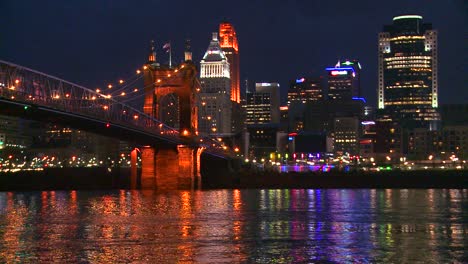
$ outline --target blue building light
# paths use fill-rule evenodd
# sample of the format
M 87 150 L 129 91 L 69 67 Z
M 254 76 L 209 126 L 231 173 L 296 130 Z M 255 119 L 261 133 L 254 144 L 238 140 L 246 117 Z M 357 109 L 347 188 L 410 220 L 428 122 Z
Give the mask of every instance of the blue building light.
M 361 97 L 352 97 L 352 100 L 360 100 L 364 102 L 365 103 L 367 103 L 365 98 Z
M 305 80 L 305 78 L 300 78 L 302 79 L 296 79 L 296 83 L 303 83 Z
M 327 71 L 340 70 L 352 70 L 354 73 L 354 68 L 352 67 L 330 67 L 326 68 Z

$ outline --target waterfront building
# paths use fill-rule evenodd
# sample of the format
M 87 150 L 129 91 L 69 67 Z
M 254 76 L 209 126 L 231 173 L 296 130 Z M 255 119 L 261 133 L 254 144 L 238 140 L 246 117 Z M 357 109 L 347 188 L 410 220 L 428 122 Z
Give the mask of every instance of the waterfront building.
M 281 145 L 280 140 L 281 138 L 279 132 L 279 124 L 268 123 L 266 124 L 259 124 L 247 125 L 246 135 L 247 141 L 246 148 L 247 152 L 245 156 L 246 157 L 251 159 L 255 159 L 267 161 L 271 159 L 272 155 L 275 157 L 278 152 Z
M 432 130 L 437 128 L 440 118 L 438 111 L 438 84 L 437 31 L 432 29 L 432 24 L 423 23 L 422 16 L 416 15 L 401 15 L 393 18 L 393 24 L 384 26 L 383 31 L 379 33 L 378 66 L 378 106 L 382 115 L 386 115 L 394 121 L 399 123 L 404 128 L 424 127 Z
M 341 155 L 348 153 L 350 155 L 355 155 L 359 154 L 359 118 L 356 116 L 349 117 L 336 117 L 334 120 L 334 129 L 333 133 L 334 141 L 334 152 Z
M 416 128 L 408 133 L 408 156 L 410 159 L 423 160 L 431 159 L 456 161 L 468 158 L 468 154 L 466 150 L 468 149 L 468 125 L 447 126 L 437 131 L 431 131 L 424 128 Z
M 360 74 L 361 66 L 358 60 L 347 60 L 344 62 L 339 61 L 334 67 L 326 67 L 327 74 L 328 94 L 328 100 L 348 101 L 355 97 L 360 97 L 361 92 L 360 89 Z
M 29 127 L 32 121 L 28 121 L 17 117 L 2 115 L 0 115 L 0 151 L 4 149 L 10 151 L 17 152 L 30 146 L 32 142 L 32 137 L 26 133 L 29 129 Z
M 199 94 L 198 111 L 198 130 L 201 135 L 206 135 L 208 134 L 220 136 L 231 134 L 232 130 L 232 124 L 231 119 L 232 115 L 231 92 L 230 71 L 228 59 L 222 50 L 218 38 L 218 34 L 214 32 L 209 46 L 203 58 L 200 63 L 201 67 L 200 76 L 201 90 Z

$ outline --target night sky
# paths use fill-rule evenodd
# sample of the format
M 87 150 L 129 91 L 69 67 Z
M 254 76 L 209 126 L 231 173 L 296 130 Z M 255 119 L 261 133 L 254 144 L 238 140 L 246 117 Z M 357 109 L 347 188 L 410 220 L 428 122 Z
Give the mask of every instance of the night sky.
M 170 39 L 173 47 L 173 61 L 180 62 L 183 58 L 184 39 L 191 38 L 194 60 L 198 64 L 209 44 L 211 33 L 218 30 L 219 23 L 225 19 L 236 27 L 240 49 L 241 84 L 246 79 L 255 82 L 280 82 L 284 94 L 290 80 L 300 77 L 324 75 L 324 67 L 332 66 L 340 59 L 359 59 L 362 65 L 362 92 L 374 106 L 376 99 L 377 73 L 377 36 L 384 24 L 391 24 L 394 16 L 402 14 L 417 14 L 423 16 L 423 22 L 432 24 L 439 33 L 439 85 L 440 103 L 468 103 L 468 47 L 468 0 L 403 0 L 381 1 L 370 0 L 356 1 L 281 0 L 217 1 L 143 0 L 139 1 L 121 0 L 0 0 L 0 59 L 35 69 L 91 88 L 104 87 L 109 83 L 133 75 L 136 69 L 146 62 L 150 40 L 154 39 L 158 47 L 158 60 L 166 63 L 168 59 L 161 47 Z

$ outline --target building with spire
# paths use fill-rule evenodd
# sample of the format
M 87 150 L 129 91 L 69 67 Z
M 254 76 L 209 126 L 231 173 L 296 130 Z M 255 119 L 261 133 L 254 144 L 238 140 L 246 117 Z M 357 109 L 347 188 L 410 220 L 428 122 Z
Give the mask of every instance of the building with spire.
M 393 24 L 384 26 L 383 32 L 379 33 L 379 56 L 378 65 L 379 73 L 378 92 L 378 108 L 384 111 L 391 119 L 400 123 L 405 127 L 416 127 L 435 128 L 440 120 L 438 110 L 438 84 L 437 61 L 437 31 L 432 29 L 432 24 L 422 23 L 422 16 L 416 15 L 401 15 L 393 18 Z
M 200 135 L 212 135 L 223 136 L 231 134 L 232 128 L 231 117 L 232 113 L 231 94 L 230 65 L 226 56 L 220 45 L 217 32 L 214 32 L 209 46 L 200 63 L 200 76 L 201 90 L 199 94 L 198 107 L 198 130 Z
M 239 49 L 236 32 L 232 24 L 227 22 L 222 22 L 219 27 L 219 31 L 220 43 L 221 48 L 224 52 L 230 65 L 231 89 L 231 100 L 239 104 L 241 99 L 240 86 L 239 56 Z

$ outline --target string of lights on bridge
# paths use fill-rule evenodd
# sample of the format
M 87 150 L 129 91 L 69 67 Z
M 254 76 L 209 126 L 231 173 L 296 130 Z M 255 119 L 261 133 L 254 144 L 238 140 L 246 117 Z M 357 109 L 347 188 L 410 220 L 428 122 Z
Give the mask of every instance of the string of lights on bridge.
M 0 63 L 7 64 L 8 67 L 13 66 L 14 70 L 30 72 L 34 74 L 38 74 L 42 77 L 57 81 L 62 85 L 69 85 L 68 89 L 62 87 L 62 91 L 56 93 L 49 91 L 51 97 L 56 100 L 64 98 L 71 99 L 82 100 L 86 98 L 74 98 L 76 95 L 75 87 L 86 91 L 88 100 L 94 101 L 100 105 L 102 110 L 107 111 L 111 109 L 112 105 L 119 104 L 124 105 L 129 102 L 133 101 L 142 97 L 148 92 L 149 87 L 156 89 L 164 86 L 170 78 L 177 77 L 184 67 L 184 63 L 172 70 L 178 75 L 170 74 L 158 78 L 155 83 L 150 84 L 140 89 L 133 85 L 144 77 L 144 71 L 148 70 L 148 66 L 144 65 L 136 70 L 134 74 L 125 80 L 120 78 L 115 86 L 111 83 L 107 85 L 107 89 L 101 89 L 91 90 L 86 88 L 57 78 L 52 76 L 17 65 L 2 61 Z M 15 95 L 23 96 L 27 100 L 35 101 L 36 99 L 41 100 L 45 100 L 44 98 L 40 99 L 37 94 L 32 93 L 28 95 L 20 93 L 22 83 L 21 79 L 27 77 L 19 75 L 15 72 L 16 77 L 14 81 L 10 81 L 11 84 L 1 83 L 0 88 L 6 88 L 14 93 L 9 93 L 9 99 L 15 100 Z M 221 138 L 213 138 L 208 137 L 198 139 L 203 146 L 218 148 L 224 150 L 228 150 Z M 165 125 L 161 122 L 159 127 L 164 126 L 167 133 L 177 135 L 178 131 Z M 140 115 L 144 115 L 148 118 L 147 114 L 134 112 L 133 119 L 138 120 Z M 106 123 L 106 127 L 110 127 L 111 123 Z M 35 81 L 28 80 L 34 84 Z M 104 101 L 98 100 L 100 98 L 104 99 Z M 197 88 L 197 93 L 201 91 Z M 23 90 L 28 91 L 25 87 Z M 126 114 L 124 109 L 123 114 Z M 199 85 L 199 80 L 197 79 Z

